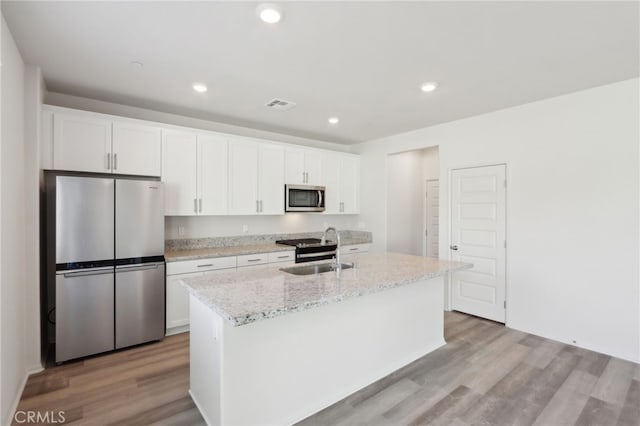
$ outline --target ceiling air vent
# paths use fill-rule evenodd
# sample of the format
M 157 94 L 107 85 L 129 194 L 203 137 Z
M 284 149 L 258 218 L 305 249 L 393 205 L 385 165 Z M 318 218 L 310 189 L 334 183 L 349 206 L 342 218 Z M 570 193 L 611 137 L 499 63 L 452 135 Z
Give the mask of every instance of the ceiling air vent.
M 274 98 L 265 104 L 265 106 L 266 106 L 273 109 L 285 111 L 291 109 L 297 104 L 294 102 L 276 98 Z

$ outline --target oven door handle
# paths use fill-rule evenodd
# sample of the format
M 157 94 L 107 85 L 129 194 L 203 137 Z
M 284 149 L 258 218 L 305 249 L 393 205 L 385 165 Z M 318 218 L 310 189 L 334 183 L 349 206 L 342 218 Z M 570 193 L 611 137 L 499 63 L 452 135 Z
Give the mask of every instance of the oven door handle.
M 321 207 L 323 203 L 323 198 L 322 191 L 320 190 L 318 190 L 319 199 L 317 207 Z

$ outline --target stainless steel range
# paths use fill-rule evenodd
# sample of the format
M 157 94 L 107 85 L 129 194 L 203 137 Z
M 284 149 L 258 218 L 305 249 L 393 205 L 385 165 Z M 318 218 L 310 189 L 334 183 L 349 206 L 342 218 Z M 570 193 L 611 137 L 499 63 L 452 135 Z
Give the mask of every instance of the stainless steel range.
M 295 263 L 299 263 L 330 259 L 336 257 L 337 251 L 337 244 L 332 241 L 327 241 L 323 244 L 321 239 L 317 238 L 304 238 L 300 239 L 279 240 L 275 243 L 296 247 L 295 256 Z

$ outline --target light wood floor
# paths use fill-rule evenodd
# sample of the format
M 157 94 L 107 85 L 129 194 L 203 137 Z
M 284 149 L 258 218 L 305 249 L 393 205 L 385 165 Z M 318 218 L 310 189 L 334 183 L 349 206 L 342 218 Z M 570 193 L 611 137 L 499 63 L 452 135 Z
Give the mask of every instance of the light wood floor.
M 358 425 L 385 426 L 427 424 L 453 426 L 476 425 L 530 425 L 551 426 L 576 425 L 640 425 L 640 365 L 508 329 L 499 324 L 458 313 L 445 313 L 445 332 L 447 345 L 352 395 L 304 421 L 300 425 Z M 18 410 L 64 411 L 67 425 L 200 425 L 204 423 L 188 394 L 188 333 L 167 338 L 162 342 L 59 366 L 29 377 Z

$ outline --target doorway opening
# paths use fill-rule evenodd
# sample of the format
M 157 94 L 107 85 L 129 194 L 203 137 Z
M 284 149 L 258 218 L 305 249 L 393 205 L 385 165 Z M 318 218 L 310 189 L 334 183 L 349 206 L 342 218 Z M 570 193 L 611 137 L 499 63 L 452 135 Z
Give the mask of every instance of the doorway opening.
M 428 212 L 426 182 L 437 182 L 439 178 L 439 165 L 438 146 L 388 155 L 387 194 L 387 251 L 423 256 L 438 256 L 432 249 L 439 246 L 439 233 L 433 230 L 429 231 L 428 226 L 437 229 L 438 225 L 434 215 L 439 216 L 437 208 Z M 439 188 L 433 187 L 429 196 L 435 200 L 439 199 Z M 427 250 L 427 237 L 429 237 L 431 249 Z M 428 222 L 427 214 L 431 214 L 431 221 Z

